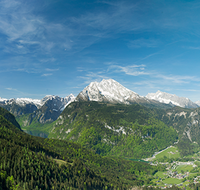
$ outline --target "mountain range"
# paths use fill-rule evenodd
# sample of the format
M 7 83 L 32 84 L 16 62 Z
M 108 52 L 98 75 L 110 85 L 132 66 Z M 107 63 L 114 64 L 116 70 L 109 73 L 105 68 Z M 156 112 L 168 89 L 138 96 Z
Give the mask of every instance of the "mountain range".
M 150 104 L 159 105 L 164 107 L 167 105 L 171 107 L 177 106 L 185 108 L 196 108 L 200 106 L 200 101 L 193 102 L 187 98 L 181 97 L 171 94 L 164 92 L 159 91 L 159 90 L 155 93 L 148 93 L 145 97 L 138 94 L 126 88 L 116 81 L 111 79 L 106 80 L 104 79 L 100 82 L 92 82 L 79 93 L 76 98 L 72 93 L 64 98 L 58 96 L 50 95 L 45 96 L 42 100 L 36 99 L 24 98 L 10 99 L 0 98 L 0 106 L 6 109 L 16 116 L 23 115 L 23 114 L 32 113 L 37 110 L 41 109 L 44 106 L 50 107 L 50 111 L 61 113 L 65 108 L 68 104 L 74 101 L 94 101 L 111 103 L 124 104 L 131 104 L 135 103 L 144 104 Z
M 182 107 L 185 108 L 195 108 L 199 107 L 198 102 L 196 103 L 193 102 L 187 98 L 183 97 L 178 97 L 177 95 L 173 95 L 165 92 L 162 92 L 158 90 L 156 93 L 149 93 L 146 95 L 146 99 L 147 98 L 151 100 L 155 100 L 158 101 L 162 103 L 169 104 L 176 106 Z
M 24 184 L 27 180 L 23 179 L 23 175 L 35 175 L 32 169 L 23 172 L 22 178 L 17 178 L 20 172 L 12 174 L 14 170 L 10 170 L 4 163 L 4 169 L 10 175 L 14 175 L 14 179 L 23 187 L 33 187 L 39 186 L 43 189 L 51 185 L 58 190 L 59 182 L 54 180 L 54 184 L 52 183 L 47 184 L 48 181 L 52 180 L 50 173 L 55 170 L 61 168 L 56 165 L 56 162 L 64 164 L 68 167 L 67 170 L 61 165 L 62 170 L 55 173 L 54 179 L 63 171 L 68 171 L 69 177 L 66 176 L 66 172 L 62 173 L 63 179 L 72 177 L 65 185 L 75 186 L 80 189 L 85 185 L 84 180 L 90 181 L 95 178 L 95 189 L 104 189 L 100 184 L 111 184 L 109 190 L 115 183 L 116 187 L 125 187 L 120 189 L 129 189 L 131 181 L 142 186 L 145 182 L 146 175 L 149 175 L 148 170 L 144 176 L 145 169 L 140 169 L 143 164 L 136 169 L 128 164 L 133 163 L 127 160 L 146 158 L 153 155 L 156 152 L 162 150 L 171 145 L 177 146 L 179 152 L 182 157 L 194 154 L 196 151 L 200 150 L 200 128 L 198 104 L 191 101 L 187 98 L 183 98 L 163 92 L 151 93 L 144 97 L 126 88 L 114 80 L 110 79 L 92 83 L 81 91 L 76 98 L 72 94 L 64 98 L 56 96 L 46 96 L 41 100 L 37 100 L 25 98 L 17 99 L 0 99 L 0 105 L 8 110 L 0 108 L 0 140 L 4 143 L 1 147 L 1 157 L 0 162 L 2 167 L 5 159 L 10 164 L 9 150 L 11 145 L 15 149 L 20 147 L 20 151 L 14 156 L 19 160 L 23 160 L 22 156 L 26 154 L 29 161 L 24 163 L 28 169 L 33 162 L 36 165 L 30 167 L 44 166 L 40 160 L 45 158 L 45 163 L 53 163 L 44 167 L 45 179 L 39 177 L 33 182 L 32 178 L 28 183 Z M 48 139 L 30 136 L 24 133 L 20 130 L 40 130 L 48 133 Z M 18 161 L 12 164 L 14 169 L 17 166 Z M 78 175 L 82 180 L 73 178 Z M 18 131 L 11 125 L 16 125 Z M 52 166 L 52 171 L 46 170 Z M 13 113 L 16 117 L 9 113 L 7 110 Z M 38 154 L 38 151 L 47 153 Z M 120 159 L 126 157 L 127 161 Z M 155 173 L 152 167 L 151 172 Z M 136 163 L 137 167 L 141 163 Z M 126 173 L 121 173 L 121 171 L 126 171 Z M 32 153 L 35 160 L 31 157 Z M 21 168 L 15 171 L 21 171 Z M 83 174 L 79 171 L 85 171 Z M 130 179 L 126 176 L 132 176 Z M 91 152 L 87 152 L 88 148 Z M 141 174 L 137 170 L 142 171 Z M 45 187 L 40 186 L 44 184 Z
M 144 97 L 126 88 L 113 79 L 104 80 L 106 79 L 104 79 L 100 82 L 92 82 L 80 92 L 76 98 L 77 101 L 94 101 L 111 103 L 126 104 L 131 104 L 135 103 L 144 104 L 155 104 L 162 103 L 164 108 L 164 104 L 167 104 L 172 107 L 177 106 L 185 108 L 196 108 L 200 106 L 200 101 L 195 102 L 195 103 L 188 99 L 189 98 L 180 97 L 164 92 L 158 91 L 155 93 L 150 93 L 148 94 Z
M 23 130 L 29 131 L 34 130 L 45 132 L 49 132 L 45 135 L 42 132 L 42 136 L 46 137 L 52 128 L 49 124 L 57 120 L 60 115 L 67 106 L 72 102 L 89 102 L 93 101 L 98 102 L 116 104 L 122 104 L 126 105 L 139 104 L 151 108 L 157 108 L 168 109 L 177 106 L 184 108 L 196 108 L 200 105 L 197 101 L 196 104 L 187 98 L 179 97 L 178 96 L 159 91 L 155 93 L 150 93 L 145 96 L 141 96 L 135 92 L 132 91 L 123 86 L 116 81 L 112 79 L 105 80 L 105 79 L 100 82 L 92 82 L 79 93 L 76 97 L 72 94 L 64 98 L 58 96 L 50 95 L 45 96 L 42 100 L 36 99 L 24 98 L 10 99 L 6 99 L 0 98 L 0 106 L 6 109 L 12 113 L 16 118 Z M 38 135 L 38 133 L 35 134 Z
M 44 97 L 44 98 L 40 100 L 36 99 L 23 98 L 11 99 L 0 99 L 0 106 L 11 112 L 16 118 L 22 128 L 26 131 L 23 127 L 28 127 L 31 129 L 32 126 L 39 128 L 56 120 L 68 104 L 75 100 L 75 96 L 71 93 L 70 95 L 64 98 L 58 97 L 60 96 L 48 95 Z M 47 134 L 42 133 L 42 134 L 39 133 L 41 137 L 47 137 Z M 34 135 L 38 136 L 38 132 Z M 29 133 L 32 134 L 32 132 Z
M 93 101 L 105 103 L 119 104 L 123 104 L 127 105 L 136 104 L 144 105 L 149 107 L 166 108 L 172 107 L 171 105 L 163 103 L 161 103 L 157 101 L 148 99 L 128 89 L 120 84 L 116 81 L 112 79 L 108 79 L 108 80 L 103 79 L 101 82 L 92 82 L 79 93 L 75 101 Z
M 148 132 L 152 127 L 140 125 L 144 117 L 145 124 L 152 116 L 151 110 L 137 104 L 130 105 L 118 104 L 108 104 L 96 102 L 82 102 L 74 101 L 66 107 L 59 117 L 55 122 L 59 124 L 60 119 L 65 118 L 65 127 L 70 127 L 67 131 L 61 126 L 56 126 L 58 133 L 67 134 L 71 135 L 72 139 L 76 136 L 80 139 L 81 144 L 90 143 L 90 149 L 96 150 L 95 152 L 84 148 L 82 145 L 68 141 L 63 141 L 56 139 L 34 137 L 26 134 L 22 131 L 14 116 L 4 109 L 0 107 L 0 139 L 1 143 L 0 150 L 0 187 L 6 190 L 8 186 L 9 179 L 13 183 L 12 187 L 19 186 L 20 189 L 60 189 L 83 189 L 120 189 L 125 190 L 137 185 L 141 186 L 150 182 L 148 178 L 152 178 L 158 168 L 143 162 L 135 162 L 117 157 L 102 157 L 98 154 L 106 155 L 111 150 L 111 155 L 116 155 L 132 157 L 145 156 L 151 154 L 154 150 L 158 150 L 176 141 L 177 135 L 175 130 L 157 121 L 150 121 L 155 125 L 151 132 Z M 34 112 L 41 111 L 49 106 L 52 111 L 56 103 L 55 97 L 51 97 L 39 108 Z M 128 119 L 140 119 L 133 126 Z M 32 114 L 26 114 L 18 115 L 18 117 L 33 116 Z M 167 138 L 162 141 L 162 133 L 165 133 Z M 72 125 L 77 125 L 77 131 L 72 129 Z M 138 149 L 137 147 L 142 139 L 145 139 Z M 116 143 L 120 146 L 113 149 Z M 117 119 L 121 125 L 116 125 Z M 146 150 L 144 155 L 142 148 Z M 155 143 L 159 148 L 154 147 Z M 127 145 L 123 146 L 123 143 L 127 143 Z M 47 101 L 52 103 L 50 106 Z M 126 118 L 122 117 L 127 114 Z M 152 149 L 150 153 L 148 149 Z
M 64 98 L 58 97 L 60 96 L 48 95 L 46 96 L 42 99 L 41 100 L 37 99 L 24 98 L 10 99 L 0 98 L 0 106 L 3 107 L 14 114 L 15 116 L 19 115 L 23 115 L 24 113 L 22 109 L 19 108 L 22 107 L 27 110 L 24 112 L 27 113 L 31 113 L 39 109 L 43 106 L 48 102 L 52 102 L 52 103 L 54 107 L 51 108 L 55 111 L 63 111 L 66 106 L 73 101 L 74 101 L 75 98 L 73 94 L 69 94 L 71 95 L 67 96 Z M 18 110 L 17 108 L 18 106 Z

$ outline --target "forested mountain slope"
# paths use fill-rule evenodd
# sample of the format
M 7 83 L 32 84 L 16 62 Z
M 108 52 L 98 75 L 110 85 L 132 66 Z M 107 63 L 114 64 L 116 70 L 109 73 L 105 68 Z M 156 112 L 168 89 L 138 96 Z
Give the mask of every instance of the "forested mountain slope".
M 19 124 L 16 120 L 15 118 L 10 112 L 5 109 L 1 107 L 0 108 L 0 115 L 4 117 L 5 119 L 11 123 L 16 127 L 21 130 L 21 128 Z
M 179 136 L 178 146 L 182 156 L 192 154 L 194 153 L 194 147 L 200 148 L 200 138 L 199 140 L 200 132 L 200 126 L 199 117 L 200 113 L 199 112 L 199 108 L 194 109 L 190 109 L 178 107 L 174 107 L 174 108 L 163 110 L 157 110 L 158 118 L 159 120 L 163 121 L 166 125 L 171 126 L 176 130 Z
M 65 109 L 59 117 L 58 120 L 53 123 L 53 127 L 49 137 L 54 138 L 71 140 L 79 143 L 88 148 L 92 149 L 101 155 L 112 155 L 131 158 L 144 158 L 152 155 L 156 151 L 163 149 L 177 141 L 178 136 L 176 130 L 162 122 L 159 118 L 157 111 L 137 104 L 130 105 L 116 104 L 108 104 L 96 102 L 73 102 Z
M 97 153 L 104 155 L 114 155 L 131 158 L 144 158 L 152 155 L 156 151 L 161 150 L 177 141 L 182 155 L 185 155 L 193 153 L 194 146 L 200 148 L 200 141 L 199 137 L 200 133 L 199 108 L 186 108 L 176 107 L 165 109 L 154 108 L 137 104 L 128 105 L 97 102 L 79 101 L 81 102 L 74 102 L 70 104 L 53 124 L 49 137 L 50 138 L 66 139 L 81 143 L 85 147 L 93 149 Z
M 51 139 L 47 139 L 31 136 L 21 131 L 10 122 L 0 115 L 0 182 L 0 186 L 4 189 L 10 189 L 11 186 L 18 186 L 18 189 L 96 189 L 128 189 L 132 186 L 138 185 L 142 185 L 148 182 L 151 176 L 157 171 L 156 167 L 151 166 L 147 163 L 130 161 L 117 158 L 113 158 L 103 157 L 82 147 L 81 145 L 71 142 Z

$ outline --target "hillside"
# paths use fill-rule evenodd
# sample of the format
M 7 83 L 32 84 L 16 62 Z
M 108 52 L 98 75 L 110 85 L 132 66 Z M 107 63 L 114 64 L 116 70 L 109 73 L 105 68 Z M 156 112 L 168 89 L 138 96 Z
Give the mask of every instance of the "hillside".
M 1 107 L 0 108 L 0 115 L 2 116 L 13 125 L 19 129 L 21 130 L 21 128 L 19 124 L 16 120 L 14 116 L 8 111 L 5 109 Z
M 164 110 L 157 110 L 158 118 L 159 119 L 169 126 L 173 126 L 173 127 L 177 132 L 179 136 L 179 141 L 178 146 L 182 156 L 187 155 L 194 153 L 195 149 L 195 147 L 200 148 L 200 141 L 199 137 L 200 133 L 199 122 L 199 117 L 200 113 L 198 108 L 194 109 L 190 109 L 178 107 L 175 107 L 170 109 Z
M 102 157 L 99 155 L 82 147 L 81 145 L 71 142 L 51 139 L 47 139 L 31 136 L 21 131 L 10 122 L 0 115 L 0 167 L 1 173 L 0 182 L 2 189 L 10 189 L 11 186 L 18 186 L 18 189 L 96 189 L 127 189 L 132 186 L 145 184 L 149 182 L 151 176 L 157 171 L 156 167 L 151 166 L 147 163 L 124 160 L 117 158 Z
M 20 125 L 23 129 L 24 131 L 24 129 L 29 133 L 34 134 L 40 136 L 40 135 L 46 137 L 48 136 L 48 132 L 46 132 L 47 130 L 45 127 L 57 119 L 64 109 L 70 102 L 74 101 L 75 98 L 73 94 L 69 94 L 71 95 L 64 97 L 66 98 L 62 98 L 58 96 L 48 95 L 41 99 L 42 100 L 36 99 L 25 98 L 9 99 L 4 99 L 0 98 L 0 106 L 4 108 L 13 114 Z M 33 133 L 29 130 L 31 129 L 36 128 Z M 40 132 L 41 128 L 44 128 L 46 129 L 42 129 L 42 132 Z M 40 128 L 39 130 L 37 129 Z
M 132 158 L 144 158 L 152 155 L 156 151 L 163 149 L 177 141 L 178 136 L 176 132 L 173 128 L 168 126 L 158 119 L 158 115 L 155 110 L 136 104 L 131 105 L 113 104 L 109 104 L 94 102 L 73 102 L 67 107 L 59 117 L 58 120 L 53 123 L 52 130 L 49 135 L 49 138 L 65 139 L 77 142 L 88 148 L 92 149 L 97 153 L 101 155 L 109 155 Z

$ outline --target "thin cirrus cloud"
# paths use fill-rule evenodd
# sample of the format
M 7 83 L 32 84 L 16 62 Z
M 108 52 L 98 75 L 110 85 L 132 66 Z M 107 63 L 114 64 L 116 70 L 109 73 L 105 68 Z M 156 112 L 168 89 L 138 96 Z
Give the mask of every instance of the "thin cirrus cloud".
M 59 68 L 55 69 L 46 68 L 45 70 L 51 72 L 59 71 Z
M 160 74 L 160 72 L 156 71 L 146 71 L 146 65 L 136 65 L 122 66 L 114 64 L 113 64 L 111 65 L 110 65 L 108 70 L 114 72 L 120 73 L 124 73 L 126 75 L 136 76 L 145 75 L 148 77 L 157 79 L 157 83 L 160 83 L 160 81 L 168 83 L 185 84 L 187 84 L 193 82 L 199 82 L 200 80 L 200 78 L 196 77 L 196 76 L 178 75 L 171 75 L 173 74 L 168 75 Z M 146 79 L 149 80 L 148 78 Z
M 111 78 L 107 76 L 106 73 L 105 73 L 101 71 L 97 72 L 89 72 L 85 75 L 84 76 L 80 76 L 78 77 L 84 80 L 83 84 L 88 84 L 95 81 L 99 82 L 103 79 L 107 79 Z
M 199 45 L 198 47 L 194 47 L 190 46 L 186 48 L 194 50 L 200 50 L 200 49 Z
M 137 76 L 142 75 L 150 75 L 150 73 L 145 71 L 145 67 L 147 66 L 143 65 L 132 65 L 126 66 L 114 65 L 110 65 L 109 68 L 109 70 L 113 70 L 115 72 L 121 72 L 126 74 L 127 75 Z
M 96 11 L 84 13 L 80 15 L 67 18 L 65 21 L 60 20 L 56 22 L 52 22 L 48 21 L 41 16 L 38 16 L 32 13 L 32 8 L 24 3 L 22 7 L 22 2 L 14 0 L 10 0 L 8 1 L 2 1 L 0 11 L 0 31 L 7 36 L 8 43 L 11 42 L 17 42 L 16 46 L 21 48 L 24 47 L 39 47 L 44 50 L 49 51 L 57 47 L 65 49 L 69 51 L 79 51 L 95 43 L 101 38 L 111 37 L 113 34 L 122 33 L 126 31 L 143 30 L 147 29 L 151 31 L 155 25 L 164 28 L 170 25 L 169 22 L 176 23 L 180 20 L 175 15 L 169 14 L 171 9 L 167 8 L 163 8 L 166 13 L 158 19 L 157 19 L 152 16 L 149 18 L 144 18 L 143 13 L 148 10 L 150 12 L 155 13 L 159 10 L 149 8 L 150 4 L 146 3 L 141 11 L 141 3 L 136 1 L 136 3 L 120 2 L 113 3 L 103 2 L 98 2 L 98 4 L 108 4 L 107 11 L 100 9 Z M 142 39 L 131 40 L 128 46 L 133 48 L 148 47 L 157 47 L 160 42 L 153 39 Z M 110 35 L 111 31 L 112 35 Z
M 198 63 L 198 50 L 200 49 L 198 45 L 199 33 L 199 13 L 197 8 L 200 4 L 195 1 L 191 2 L 172 2 L 165 0 L 156 2 L 145 0 L 141 1 L 137 0 L 133 1 L 129 0 L 105 1 L 74 1 L 71 3 L 63 0 L 57 1 L 46 1 L 4 0 L 0 0 L 0 72 L 6 76 L 6 72 L 11 72 L 24 75 L 24 77 L 31 77 L 40 76 L 38 84 L 42 84 L 44 78 L 50 79 L 52 75 L 57 75 L 58 82 L 74 79 L 74 86 L 78 86 L 77 79 L 82 79 L 81 82 L 85 84 L 94 81 L 98 81 L 104 78 L 113 78 L 120 81 L 131 80 L 138 83 L 139 88 L 139 82 L 152 81 L 155 87 L 166 88 L 170 86 L 175 87 L 188 84 L 189 88 L 193 88 L 192 84 L 197 86 L 199 82 L 198 73 L 198 69 L 191 71 L 184 68 L 187 64 L 186 61 L 190 60 L 191 64 L 191 68 L 200 68 L 197 64 L 192 64 L 193 61 Z M 79 68 L 77 72 L 81 72 L 81 76 L 77 74 L 72 75 L 73 71 Z M 111 60 L 114 62 L 105 66 L 99 63 L 109 62 Z M 186 53 L 182 51 L 183 46 L 189 49 Z M 67 75 L 59 74 L 63 72 Z M 33 73 L 28 76 L 27 73 Z M 178 64 L 182 65 L 178 68 Z
M 13 91 L 19 91 L 17 89 L 9 88 L 5 88 L 6 90 Z
M 146 39 L 143 38 L 139 39 L 133 40 L 128 43 L 128 47 L 131 48 L 141 48 L 145 47 L 150 48 L 154 48 L 158 46 L 159 46 L 160 42 L 158 40 L 152 39 Z
M 187 76 L 171 75 L 167 75 L 169 76 L 165 75 L 158 74 L 154 76 L 157 78 L 163 79 L 167 81 L 171 81 L 178 84 L 186 84 L 192 82 L 199 82 L 200 80 L 200 78 L 199 78 L 195 76 Z
M 178 90 L 190 92 L 200 92 L 200 90 L 194 89 L 176 89 Z
M 72 44 L 76 44 L 70 39 L 77 35 L 77 30 L 76 32 L 73 28 L 69 28 L 66 24 L 50 22 L 41 17 L 31 13 L 32 9 L 25 4 L 24 3 L 23 7 L 20 1 L 11 0 L 7 3 L 11 4 L 12 1 L 14 6 L 10 6 L 6 3 L 1 3 L 0 14 L 0 33 L 6 36 L 6 47 L 4 47 L 4 51 L 8 52 L 12 52 L 14 51 L 22 54 L 29 53 L 31 48 L 31 52 L 35 51 L 39 53 L 46 51 L 49 52 L 56 48 L 60 49 L 62 48 L 66 50 L 71 50 Z M 77 40 L 77 43 L 80 43 L 80 40 Z M 18 49 L 27 49 L 23 51 Z
M 152 16 L 146 20 L 144 18 L 142 13 L 150 9 L 147 5 L 142 7 L 145 9 L 141 11 L 140 2 L 133 3 L 121 2 L 112 3 L 104 2 L 99 2 L 96 4 L 108 4 L 107 11 L 100 9 L 96 11 L 84 13 L 80 15 L 66 18 L 65 22 L 59 18 L 55 18 L 54 22 L 47 21 L 44 17 L 33 14 L 33 8 L 26 4 L 22 5 L 22 1 L 10 0 L 8 1 L 2 1 L 0 11 L 0 29 L 1 33 L 6 35 L 8 44 L 12 43 L 13 47 L 9 50 L 14 51 L 15 47 L 19 53 L 24 54 L 34 50 L 34 51 L 41 52 L 41 50 L 49 52 L 55 49 L 65 49 L 68 51 L 75 52 L 80 51 L 96 43 L 102 38 L 106 38 L 111 37 L 115 34 L 130 31 L 150 29 L 158 22 L 163 22 L 159 20 L 156 22 Z M 137 39 L 129 42 L 128 46 L 132 48 L 149 47 L 157 47 L 160 43 L 153 39 Z M 7 48 L 7 53 L 10 48 Z
M 55 47 L 61 42 L 60 47 L 65 48 L 70 48 L 69 44 L 67 44 L 67 36 L 63 33 L 68 33 L 66 25 L 65 27 L 59 23 L 53 23 L 47 22 L 44 18 L 37 16 L 31 12 L 32 10 L 27 4 L 23 4 L 19 1 L 10 0 L 9 3 L 13 2 L 13 6 L 9 6 L 4 0 L 4 3 L 0 3 L 1 6 L 0 11 L 0 33 L 6 35 L 6 42 L 7 46 L 12 45 L 11 51 L 16 47 L 16 49 L 23 48 L 31 48 L 32 51 L 38 49 L 40 53 L 41 50 L 46 51 L 51 51 Z
M 53 76 L 52 75 L 54 74 L 52 73 L 46 73 L 44 74 L 40 75 L 43 77 Z
M 88 72 L 83 76 L 78 77 L 84 79 L 84 84 L 87 84 L 93 81 L 99 81 L 103 79 L 107 79 L 111 77 L 109 76 L 116 77 L 116 73 L 122 73 L 124 76 L 143 77 L 145 76 L 145 81 L 144 78 L 140 78 L 141 82 L 135 82 L 138 86 L 142 86 L 144 85 L 151 86 L 152 88 L 156 86 L 162 88 L 163 84 L 168 86 L 174 84 L 181 85 L 193 83 L 193 84 L 198 85 L 198 82 L 200 82 L 200 78 L 195 76 L 184 75 L 166 74 L 162 74 L 158 71 L 154 70 L 148 70 L 146 65 L 142 64 L 140 65 L 133 64 L 135 65 L 121 66 L 120 64 L 112 62 L 108 62 L 110 63 L 106 63 L 107 67 L 107 70 L 95 71 L 90 71 Z M 84 70 L 80 70 L 81 72 Z
M 85 29 L 90 29 L 90 34 L 93 34 L 94 31 L 96 35 L 96 30 L 100 31 L 99 32 L 99 36 L 101 36 L 105 37 L 109 32 L 120 33 L 118 32 L 129 31 L 138 30 L 144 28 L 145 26 L 136 17 L 132 17 L 136 14 L 137 16 L 137 10 L 138 8 L 136 4 L 132 3 L 130 4 L 119 2 L 120 3 L 110 4 L 109 8 L 108 6 L 109 11 L 99 10 L 97 11 L 99 12 L 91 12 L 83 15 L 79 17 L 73 17 L 72 21 Z M 105 2 L 100 2 L 103 3 Z M 130 18 L 132 19 L 127 19 Z
M 75 52 L 80 51 L 88 47 L 97 41 L 101 37 L 106 33 L 104 32 L 90 31 L 91 27 L 82 21 L 88 22 L 87 15 L 84 20 L 83 18 L 75 18 L 71 17 L 67 19 L 69 21 L 63 24 L 61 21 L 55 22 L 51 22 L 46 20 L 41 16 L 37 16 L 31 13 L 32 9 L 26 4 L 22 6 L 20 1 L 9 0 L 8 2 L 4 1 L 0 3 L 1 6 L 0 11 L 0 34 L 5 35 L 6 39 L 4 49 L 5 52 L 10 53 L 15 52 L 19 54 L 26 54 L 32 52 L 40 53 L 45 51 L 45 53 L 50 52 L 54 49 L 62 49 L 66 51 L 70 51 Z M 96 16 L 97 21 L 94 28 L 98 28 L 98 22 L 99 16 Z M 12 6 L 8 5 L 12 3 Z

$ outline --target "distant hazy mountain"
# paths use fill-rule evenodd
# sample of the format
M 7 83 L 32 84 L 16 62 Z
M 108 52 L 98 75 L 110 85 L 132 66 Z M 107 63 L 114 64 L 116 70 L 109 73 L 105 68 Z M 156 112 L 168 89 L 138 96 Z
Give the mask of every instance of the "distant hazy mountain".
M 24 128 L 27 127 L 31 128 L 32 127 L 36 127 L 38 131 L 39 130 L 38 128 L 42 127 L 45 123 L 50 123 L 56 120 L 68 104 L 74 101 L 76 97 L 72 94 L 70 94 L 70 95 L 64 98 L 62 98 L 58 96 L 48 95 L 44 97 L 44 98 L 40 100 L 36 99 L 23 98 L 11 99 L 4 99 L 0 98 L 0 106 L 11 112 L 12 114 L 16 116 L 17 121 L 19 122 L 20 126 Z
M 196 101 L 195 103 L 199 106 L 200 106 L 200 101 Z
M 41 105 L 42 105 L 41 107 L 45 105 L 46 103 L 46 106 L 50 107 L 48 108 L 54 111 L 62 112 L 68 104 L 75 100 L 75 96 L 72 94 L 70 94 L 70 95 L 64 98 L 62 98 L 58 96 L 48 95 L 44 97 L 41 101 Z
M 46 96 L 40 101 L 44 104 L 42 106 L 29 116 L 29 118 L 34 118 L 36 117 L 39 123 L 43 123 L 55 121 L 65 108 L 68 104 L 75 100 L 75 96 L 72 94 L 70 94 L 70 95 L 64 98 L 62 98 L 58 96 Z
M 0 98 L 0 106 L 6 109 L 16 116 L 32 113 L 37 110 L 41 108 L 45 105 L 46 102 L 48 102 L 48 105 L 52 107 L 50 108 L 54 111 L 57 111 L 62 112 L 67 105 L 72 101 L 74 101 L 75 97 L 73 94 L 70 94 L 70 95 L 64 98 L 62 98 L 58 96 L 48 95 L 44 97 L 44 98 L 40 100 L 38 99 L 22 98 L 12 99 L 8 99 Z
M 5 99 L 0 97 L 0 104 L 3 105 L 7 105 L 15 103 L 21 106 L 24 106 L 28 104 L 32 104 L 36 106 L 37 107 L 41 107 L 42 105 L 42 104 L 41 100 L 37 99 L 24 98 L 10 99 Z
M 31 99 L 25 99 L 27 98 L 19 99 L 4 99 L 0 98 L 0 106 L 11 112 L 13 115 L 17 116 L 29 113 L 32 113 L 40 107 L 41 107 L 41 106 L 38 100 L 35 101 Z
M 171 94 L 164 92 L 158 91 L 155 93 L 149 93 L 145 96 L 150 100 L 154 100 L 158 101 L 162 103 L 169 104 L 173 104 L 173 105 L 185 108 L 197 108 L 198 106 L 198 105 L 187 98 L 183 97 L 179 97 L 176 95 Z

